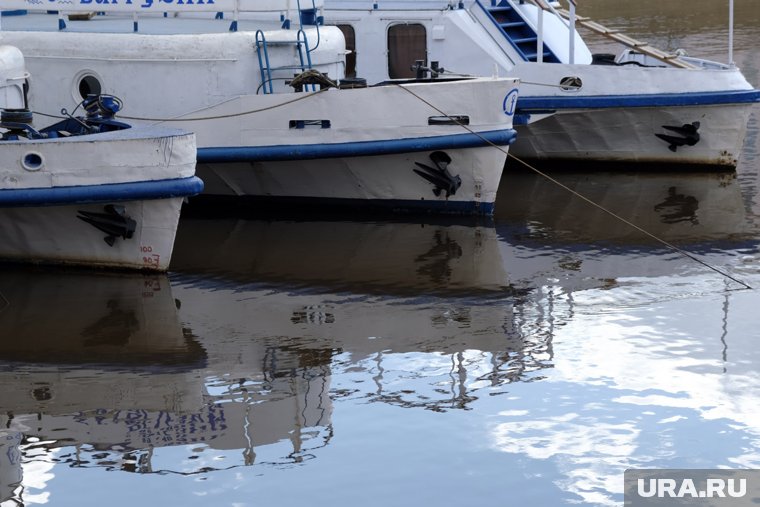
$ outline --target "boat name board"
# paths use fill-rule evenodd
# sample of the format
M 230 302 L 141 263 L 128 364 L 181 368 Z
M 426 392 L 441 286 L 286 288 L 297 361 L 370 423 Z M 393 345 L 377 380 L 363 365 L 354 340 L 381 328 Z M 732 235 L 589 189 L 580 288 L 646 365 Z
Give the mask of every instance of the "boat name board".
M 180 12 L 205 11 L 209 12 L 256 11 L 273 11 L 288 10 L 290 2 L 286 0 L 257 0 L 253 2 L 242 2 L 238 0 L 3 0 L 3 10 L 24 10 L 41 11 L 56 10 L 64 12 L 76 12 L 89 11 L 95 9 L 99 12 Z M 315 4 L 318 8 L 323 2 L 319 0 Z
M 103 12 L 145 12 L 146 10 L 157 11 L 235 11 L 236 0 L 72 0 L 5 0 L 4 4 L 11 4 L 3 8 L 14 9 L 37 10 L 57 10 L 67 12 L 81 12 L 96 9 Z

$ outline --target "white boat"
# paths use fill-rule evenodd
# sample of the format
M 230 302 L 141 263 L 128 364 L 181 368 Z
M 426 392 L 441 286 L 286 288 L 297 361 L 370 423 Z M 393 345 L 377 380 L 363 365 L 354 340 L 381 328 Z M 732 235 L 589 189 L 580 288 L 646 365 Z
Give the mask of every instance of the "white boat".
M 573 0 L 564 11 L 558 1 L 524 0 L 325 0 L 324 23 L 338 26 L 346 33 L 353 56 L 347 71 L 373 82 L 409 75 L 416 60 L 426 71 L 440 74 L 493 75 L 493 69 L 522 79 L 515 121 L 518 137 L 509 154 L 535 162 L 542 169 L 554 165 L 566 168 L 574 164 L 623 163 L 672 166 L 736 168 L 752 104 L 760 100 L 760 96 L 733 63 L 725 64 L 662 51 L 576 14 Z M 593 55 L 576 29 L 582 27 L 603 35 L 621 47 L 621 53 Z
M 329 205 L 452 213 L 492 214 L 508 146 L 516 137 L 511 123 L 518 90 L 518 79 L 486 77 L 431 80 L 394 80 L 368 88 L 361 80 L 345 79 L 345 40 L 339 28 L 320 26 L 315 16 L 321 1 L 311 9 L 289 9 L 289 0 L 272 0 L 243 3 L 232 0 L 197 2 L 114 2 L 97 4 L 98 17 L 80 13 L 95 8 L 93 3 L 56 0 L 39 4 L 22 0 L 7 0 L 5 9 L 18 8 L 21 15 L 4 17 L 0 39 L 23 49 L 34 79 L 51 80 L 58 86 L 33 95 L 36 110 L 48 113 L 61 105 L 69 106 L 94 89 L 120 97 L 128 105 L 121 118 L 150 123 L 169 123 L 196 133 L 198 145 L 198 173 L 206 185 L 204 196 L 245 198 L 258 204 Z M 285 19 L 284 11 L 291 12 L 296 20 Z M 245 8 L 251 18 L 241 19 Z
M 184 198 L 202 191 L 202 181 L 195 176 L 195 141 L 193 133 L 157 127 L 134 128 L 114 119 L 121 103 L 113 97 L 94 95 L 83 101 L 87 116 L 75 117 L 67 113 L 62 121 L 40 130 L 32 126 L 32 116 L 27 108 L 25 86 L 27 76 L 22 53 L 13 46 L 0 46 L 0 216 L 0 261 L 67 264 L 166 271 L 171 257 L 180 211 Z

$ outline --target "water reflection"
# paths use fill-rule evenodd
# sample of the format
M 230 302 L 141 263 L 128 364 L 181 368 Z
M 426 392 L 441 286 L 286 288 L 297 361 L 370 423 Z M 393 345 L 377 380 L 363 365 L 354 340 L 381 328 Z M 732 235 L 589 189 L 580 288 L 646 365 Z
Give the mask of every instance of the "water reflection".
M 235 503 L 245 496 L 286 503 L 303 500 L 303 489 L 324 487 L 325 470 L 370 489 L 369 476 L 394 481 L 406 497 L 381 496 L 372 504 L 430 500 L 397 469 L 399 458 L 424 468 L 429 481 L 465 481 L 467 499 L 485 502 L 506 479 L 516 502 L 614 504 L 620 498 L 622 470 L 631 466 L 756 464 L 755 443 L 741 447 L 740 438 L 760 441 L 754 419 L 757 396 L 755 351 L 750 350 L 753 329 L 739 317 L 751 311 L 753 293 L 719 293 L 728 286 L 721 277 L 532 174 L 512 172 L 505 177 L 494 221 L 438 222 L 422 216 L 385 221 L 303 219 L 182 218 L 169 277 L 9 269 L 0 271 L 0 384 L 4 393 L 0 406 L 0 499 L 23 505 L 53 500 L 65 504 L 72 494 L 63 484 L 91 480 L 95 471 L 107 471 L 116 483 L 140 490 L 145 476 L 154 477 L 184 504 Z M 594 174 L 555 174 L 561 182 L 650 231 L 755 284 L 760 277 L 757 220 L 736 177 L 725 174 Z M 690 438 L 705 432 L 715 430 L 722 448 L 689 459 Z M 464 477 L 441 456 L 443 449 L 477 472 Z M 218 482 L 189 493 L 183 479 Z M 94 498 L 122 502 L 103 487 Z M 303 484 L 286 472 L 301 469 Z M 519 471 L 504 480 L 502 470 Z
M 683 245 L 690 244 L 703 248 L 714 242 L 730 240 L 745 241 L 753 239 L 758 229 L 744 205 L 741 188 L 735 173 L 662 173 L 652 174 L 628 172 L 591 172 L 587 173 L 551 173 L 554 179 L 622 218 L 665 240 Z M 502 227 L 521 224 L 530 228 L 534 238 L 538 236 L 536 228 L 542 228 L 552 233 L 546 240 L 559 241 L 558 247 L 563 247 L 565 243 L 588 243 L 609 245 L 642 246 L 657 244 L 650 237 L 633 227 L 626 225 L 614 216 L 597 209 L 545 178 L 526 172 L 513 172 L 504 177 L 500 190 L 507 198 L 500 201 L 496 211 L 497 225 Z
M 500 241 L 492 223 L 460 224 L 436 223 L 423 219 L 404 222 L 288 221 L 225 219 L 185 219 L 180 227 L 172 281 L 183 302 L 183 313 L 193 316 L 193 330 L 201 337 L 214 335 L 214 330 L 205 326 L 217 320 L 225 321 L 225 336 L 214 336 L 214 348 L 220 351 L 229 347 L 229 356 L 238 355 L 240 336 L 253 342 L 276 343 L 299 350 L 336 350 L 331 366 L 357 377 L 351 389 L 332 390 L 341 399 L 361 399 L 440 411 L 468 406 L 480 388 L 517 381 L 547 366 L 551 356 L 551 344 L 546 332 L 536 332 L 543 317 L 528 304 L 533 288 L 513 286 L 501 256 Z M 412 366 L 423 358 L 427 366 L 419 370 Z M 533 326 L 531 334 L 522 333 L 529 320 Z M 437 379 L 435 389 L 428 384 L 432 377 Z
M 504 178 L 493 223 L 335 220 L 310 216 L 292 220 L 182 219 L 170 278 L 2 270 L 0 274 L 0 499 L 8 504 L 103 505 L 313 504 L 318 505 L 389 505 L 488 504 L 499 498 L 512 505 L 621 505 L 623 470 L 630 467 L 665 468 L 760 467 L 760 394 L 756 322 L 758 291 L 740 291 L 717 275 L 533 175 L 509 170 Z M 558 174 L 560 181 L 633 222 L 755 286 L 760 286 L 758 124 L 754 109 L 737 175 L 628 173 Z M 682 2 L 586 0 L 578 12 L 660 47 L 725 61 L 725 2 L 696 0 L 684 12 Z M 752 84 L 758 85 L 757 33 L 760 3 L 737 1 L 736 61 Z M 607 52 L 601 39 L 593 51 Z
M 329 366 L 331 350 L 299 350 L 263 343 L 247 348 L 232 365 L 215 362 L 225 357 L 216 350 L 206 351 L 192 331 L 181 325 L 177 311 L 180 305 L 166 276 L 114 275 L 104 273 L 2 270 L 0 291 L 6 304 L 0 314 L 3 339 L 0 343 L 0 382 L 4 393 L 0 402 L 0 500 L 22 505 L 47 498 L 47 485 L 57 467 L 100 468 L 129 472 L 193 474 L 254 463 L 258 446 L 279 446 L 271 462 L 298 462 L 313 448 L 323 446 L 330 438 Z M 182 458 L 165 461 L 157 450 L 177 448 Z M 224 461 L 217 456 L 232 449 L 235 455 Z
M 320 286 L 332 291 L 360 289 L 399 293 L 474 292 L 501 290 L 508 282 L 497 245 L 498 240 L 491 222 L 466 221 L 461 223 L 443 221 L 438 223 L 427 220 L 405 222 L 326 220 L 275 220 L 223 218 L 211 219 L 188 219 L 180 224 L 172 267 L 179 272 L 239 281 L 252 281 L 313 287 Z
M 696 197 L 678 192 L 677 187 L 669 187 L 667 197 L 661 202 L 654 206 L 654 210 L 660 214 L 662 223 L 671 224 L 687 221 L 696 226 L 700 222 L 697 213 L 699 206 L 699 202 Z
M 542 402 L 531 400 L 529 392 L 514 401 L 491 428 L 493 448 L 506 453 L 555 464 L 562 472 L 557 484 L 593 505 L 620 505 L 623 473 L 626 468 L 755 468 L 758 464 L 758 445 L 760 433 L 757 404 L 760 388 L 757 379 L 759 357 L 752 343 L 755 333 L 749 316 L 758 299 L 756 293 L 745 292 L 666 301 L 645 307 L 605 313 L 579 314 L 555 343 L 555 360 L 551 378 L 541 387 Z M 601 296 L 593 290 L 584 295 L 590 300 Z

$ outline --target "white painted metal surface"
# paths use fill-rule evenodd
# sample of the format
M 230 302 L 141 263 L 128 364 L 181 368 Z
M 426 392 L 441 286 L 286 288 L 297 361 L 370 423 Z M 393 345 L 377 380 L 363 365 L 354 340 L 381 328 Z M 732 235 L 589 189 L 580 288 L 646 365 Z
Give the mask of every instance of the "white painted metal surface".
M 297 0 L 181 0 L 176 2 L 172 1 L 152 0 L 45 0 L 42 9 L 60 11 L 64 13 L 93 11 L 102 12 L 152 13 L 175 12 L 258 12 L 273 11 L 278 12 L 295 9 L 297 5 Z M 3 10 L 40 9 L 40 3 L 28 0 L 3 0 Z M 303 0 L 301 8 L 321 8 L 325 0 Z
M 3 260 L 27 263 L 84 265 L 94 267 L 137 269 L 165 271 L 170 261 L 182 198 L 118 202 L 124 206 L 129 217 L 138 223 L 138 227 L 131 238 L 118 238 L 112 247 L 104 241 L 106 234 L 77 218 L 81 211 L 103 213 L 104 204 L 59 205 L 55 206 L 21 208 L 0 208 L 0 236 L 3 242 L 0 248 L 0 256 Z
M 0 45 L 0 107 L 14 109 L 19 109 L 25 107 L 23 88 L 24 81 L 28 77 L 22 53 L 16 47 L 5 45 Z
M 96 79 L 104 92 L 120 97 L 126 105 L 121 117 L 131 122 L 172 125 L 197 133 L 201 177 L 208 179 L 206 195 L 241 195 L 266 198 L 279 197 L 385 201 L 392 207 L 448 211 L 491 212 L 508 145 L 502 134 L 511 130 L 513 110 L 505 114 L 505 99 L 516 94 L 519 82 L 512 78 L 485 78 L 297 93 L 286 83 L 303 70 L 296 44 L 299 27 L 280 29 L 280 19 L 241 19 L 236 33 L 227 32 L 228 22 L 200 16 L 148 17 L 140 21 L 140 33 L 130 33 L 127 18 L 100 15 L 88 21 L 68 21 L 66 31 L 57 31 L 49 15 L 31 14 L 7 21 L 1 39 L 22 48 L 34 78 L 52 84 L 42 93 L 33 89 L 32 100 L 37 111 L 49 112 L 79 102 L 83 79 Z M 313 68 L 338 81 L 344 77 L 345 41 L 337 27 L 304 27 Z M 452 159 L 451 168 L 462 181 L 462 187 L 453 195 L 434 195 L 432 184 L 415 173 L 416 162 L 429 164 L 431 152 L 443 149 Z M 273 94 L 264 94 L 266 81 L 257 54 L 256 29 L 262 29 L 268 44 L 269 65 L 272 69 Z M 450 115 L 467 117 L 467 126 L 430 124 L 429 118 Z M 261 155 L 261 149 L 289 150 L 299 154 L 274 160 Z M 501 132 L 500 149 L 489 146 L 480 136 Z M 327 147 L 333 150 L 330 155 L 314 154 Z M 291 128 L 299 120 L 307 123 L 306 128 Z M 463 137 L 477 142 L 462 146 Z M 368 142 L 376 143 L 371 150 L 365 149 Z M 425 146 L 437 139 L 436 148 Z M 422 147 L 409 146 L 419 139 Z
M 194 134 L 160 127 L 129 128 L 93 134 L 35 138 L 36 134 L 23 134 L 11 123 L 0 127 L 0 218 L 0 259 L 21 262 L 74 264 L 164 271 L 168 268 L 183 198 L 188 194 L 175 189 L 171 182 L 193 179 L 195 172 L 196 145 Z M 0 109 L 21 109 L 27 105 L 22 94 L 20 105 L 14 93 L 17 87 L 15 76 L 26 75 L 23 55 L 14 48 L 0 45 L 0 90 L 12 90 L 0 95 Z M 168 184 L 169 190 L 137 198 L 140 193 L 131 184 L 152 185 L 154 189 Z M 132 223 L 121 236 L 103 228 L 120 219 L 125 223 Z M 100 214 L 100 228 L 84 219 L 89 214 Z M 109 206 L 118 206 L 124 213 L 111 212 Z
M 20 262 L 77 264 L 96 266 L 164 271 L 170 262 L 183 196 L 157 199 L 93 200 L 81 202 L 33 206 L 0 207 L 0 258 Z M 175 179 L 193 177 L 195 170 L 195 143 L 193 134 L 162 129 L 137 129 L 59 139 L 0 141 L 0 190 L 21 192 L 31 190 L 58 189 Z M 128 217 L 137 223 L 132 238 L 116 237 L 112 246 L 103 239 L 109 235 L 79 218 L 82 212 L 102 213 L 107 204 L 123 206 Z M 42 161 L 41 167 L 30 170 L 23 165 L 24 158 L 27 153 L 37 153 Z
M 524 61 L 479 3 L 470 0 L 451 8 L 443 1 L 381 1 L 375 10 L 369 2 L 353 0 L 326 0 L 324 16 L 327 24 L 354 25 L 356 36 L 357 74 L 371 82 L 388 79 L 386 30 L 393 24 L 418 23 L 426 27 L 428 61 L 436 61 L 449 72 L 472 75 L 493 75 L 493 66 L 502 75 L 514 75 L 521 80 L 519 109 L 527 113 L 517 125 L 518 137 L 511 149 L 513 155 L 545 162 L 570 160 L 579 162 L 583 160 L 734 167 L 739 156 L 752 99 L 753 88 L 735 66 L 685 57 L 680 58 L 698 70 L 679 69 L 650 58 L 624 51 L 617 59 L 619 64 L 634 60 L 644 65 L 592 65 L 592 55 L 576 30 L 571 40 L 566 21 L 547 11 L 543 17 L 542 43 L 554 53 L 562 63 Z M 655 134 L 665 133 L 663 126 L 677 127 L 699 121 L 700 140 L 692 146 L 677 147 L 675 152 Z M 538 30 L 538 8 L 528 2 L 510 2 L 527 24 Z M 581 87 L 562 87 L 566 80 L 580 82 Z M 435 30 L 446 33 L 445 38 L 430 37 Z M 481 1 L 484 7 L 491 2 Z

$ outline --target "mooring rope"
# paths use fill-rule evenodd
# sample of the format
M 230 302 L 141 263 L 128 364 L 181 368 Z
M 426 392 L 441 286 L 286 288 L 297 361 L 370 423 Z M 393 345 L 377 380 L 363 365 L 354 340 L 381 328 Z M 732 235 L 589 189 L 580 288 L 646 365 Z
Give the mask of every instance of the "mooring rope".
M 244 116 L 254 114 L 271 110 L 301 101 L 327 91 L 330 88 L 324 88 L 311 93 L 301 95 L 294 99 L 263 108 L 226 114 L 202 117 L 182 118 L 159 118 L 130 116 L 119 114 L 118 118 L 123 119 L 158 123 L 171 122 L 205 121 Z M 67 116 L 53 115 L 36 111 L 31 111 L 35 114 L 38 114 L 42 116 L 59 119 L 67 118 Z
M 560 182 L 554 178 L 536 168 L 527 162 L 515 156 L 489 140 L 468 126 L 460 122 L 455 118 L 450 116 L 434 105 L 408 88 L 398 83 L 394 83 L 442 115 L 447 117 L 454 122 L 469 132 L 477 136 L 489 145 L 501 151 L 526 167 L 535 173 L 553 183 L 577 197 L 600 210 L 680 254 L 704 266 L 730 280 L 731 280 L 747 289 L 753 289 L 750 285 L 745 282 L 740 280 L 716 267 L 700 259 L 693 254 L 680 248 L 635 224 L 583 195 Z
M 487 144 L 501 151 L 507 156 L 522 164 L 530 170 L 598 209 L 689 259 L 702 265 L 747 289 L 752 289 L 751 286 L 714 266 L 700 259 L 693 254 L 678 247 L 635 224 L 574 190 L 505 150 L 458 120 L 458 119 L 449 115 L 401 83 L 392 83 L 410 94 L 436 111 L 472 134 L 477 136 Z M 131 120 L 156 122 L 205 121 L 243 116 L 271 110 L 312 97 L 329 90 L 329 88 L 324 88 L 311 93 L 304 94 L 292 100 L 259 109 L 220 115 L 190 118 L 160 118 L 140 117 L 119 115 L 120 118 Z M 54 115 L 33 111 L 34 114 L 55 118 L 64 118 L 64 116 Z M 554 87 L 558 86 L 540 83 L 522 82 L 520 83 Z
M 304 94 L 292 100 L 270 106 L 263 108 L 220 115 L 187 118 L 183 117 L 167 118 L 162 118 L 131 116 L 119 114 L 119 118 L 130 120 L 152 122 L 156 124 L 170 122 L 206 121 L 239 117 L 254 114 L 271 110 L 298 102 L 314 96 L 326 91 L 330 88 L 326 88 L 317 90 L 313 93 Z M 32 111 L 33 114 L 55 119 L 64 119 L 70 116 L 60 114 L 55 115 L 38 111 Z M 533 82 L 521 81 L 522 84 L 529 84 L 548 87 L 567 89 L 567 86 L 556 85 L 543 83 Z M 475 77 L 465 74 L 456 74 L 465 77 Z M 441 112 L 442 115 L 447 116 L 438 109 L 434 107 L 436 111 Z M 216 104 L 207 108 L 215 107 L 220 104 Z
M 295 99 L 263 108 L 220 115 L 185 118 L 187 117 L 161 118 L 131 116 L 120 114 L 117 116 L 123 119 L 139 121 L 153 122 L 157 124 L 168 122 L 205 121 L 231 118 L 244 116 L 254 114 L 271 110 L 298 102 L 314 96 L 326 91 L 330 88 L 324 88 L 311 93 L 301 95 Z M 558 88 L 567 90 L 568 86 L 557 85 L 544 83 L 521 81 L 521 84 L 528 84 L 547 87 Z M 68 118 L 71 116 L 61 114 L 55 115 L 38 111 L 32 111 L 32 113 L 45 117 L 56 119 L 63 119 Z M 197 110 L 191 113 L 183 113 L 186 114 L 191 114 L 220 105 L 219 103 L 211 106 Z M 468 77 L 476 77 L 468 74 L 456 74 L 457 76 Z M 434 109 L 443 115 L 447 116 L 435 107 Z M 447 73 L 454 74 L 449 71 L 442 71 Z M 224 101 L 222 104 L 230 101 Z

